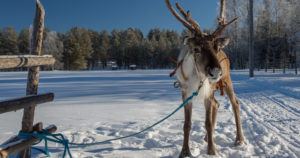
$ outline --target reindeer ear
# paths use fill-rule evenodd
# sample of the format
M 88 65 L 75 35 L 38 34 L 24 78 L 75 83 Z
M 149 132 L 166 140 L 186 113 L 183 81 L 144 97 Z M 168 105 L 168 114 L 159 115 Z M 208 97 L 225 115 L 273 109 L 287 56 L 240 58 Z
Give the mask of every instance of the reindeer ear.
M 190 43 L 190 37 L 189 36 L 185 36 L 183 40 L 184 45 L 189 45 Z
M 216 41 L 219 48 L 223 48 L 229 44 L 230 40 L 230 39 L 226 37 L 224 38 L 218 38 L 217 41 Z

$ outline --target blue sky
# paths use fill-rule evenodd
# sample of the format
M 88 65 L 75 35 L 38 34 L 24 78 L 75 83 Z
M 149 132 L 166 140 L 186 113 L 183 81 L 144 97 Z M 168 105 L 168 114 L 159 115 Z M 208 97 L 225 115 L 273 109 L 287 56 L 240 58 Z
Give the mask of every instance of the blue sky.
M 44 6 L 46 13 L 45 26 L 51 30 L 65 32 L 72 27 L 77 26 L 93 29 L 99 31 L 106 28 L 109 32 L 114 28 L 121 29 L 125 29 L 129 27 L 135 28 L 139 28 L 143 31 L 144 35 L 148 33 L 149 29 L 157 27 L 164 29 L 171 29 L 180 32 L 185 28 L 170 13 L 165 4 L 164 0 L 40 0 Z M 33 20 L 35 5 L 35 0 L 0 0 L 0 28 L 2 29 L 7 26 L 13 26 L 18 33 L 22 27 L 28 28 Z M 185 10 L 191 10 L 191 14 L 193 19 L 197 20 L 202 28 L 208 28 L 212 26 L 216 17 L 218 4 L 219 0 L 177 0 Z M 175 0 L 170 0 L 170 1 L 175 8 Z

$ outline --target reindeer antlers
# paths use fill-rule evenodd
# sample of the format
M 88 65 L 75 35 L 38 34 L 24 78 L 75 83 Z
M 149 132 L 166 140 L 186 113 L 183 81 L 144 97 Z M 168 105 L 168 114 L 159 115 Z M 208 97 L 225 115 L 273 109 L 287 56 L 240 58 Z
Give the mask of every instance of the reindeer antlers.
M 170 0 L 165 0 L 166 3 L 168 8 L 175 17 L 178 20 L 187 28 L 193 33 L 197 36 L 203 37 L 203 35 L 201 31 L 200 26 L 196 21 L 191 18 L 191 12 L 189 11 L 185 12 L 180 5 L 176 2 L 176 6 L 177 8 L 180 12 L 183 15 L 184 19 L 179 15 L 171 5 L 169 1 Z M 235 18 L 228 23 L 226 25 L 226 7 L 225 0 L 221 0 L 220 18 L 218 18 L 218 26 L 217 28 L 212 35 L 212 37 L 216 38 L 221 35 L 226 27 L 233 23 L 237 21 L 238 18 Z
M 219 25 L 217 29 L 216 29 L 212 35 L 216 38 L 220 36 L 222 34 L 226 27 L 235 22 L 239 19 L 238 18 L 234 18 L 234 19 L 229 22 L 230 23 L 224 24 L 223 24 L 219 22 Z
M 199 24 L 189 16 L 191 15 L 191 12 L 188 10 L 186 13 L 182 8 L 178 3 L 179 2 L 176 2 L 176 6 L 181 13 L 184 17 L 187 22 L 189 22 L 194 29 L 195 33 L 202 36 L 201 30 Z
M 185 12 L 179 4 L 177 2 L 176 5 L 177 9 L 179 10 L 185 19 L 186 20 L 182 19 L 182 18 L 175 10 L 171 5 L 169 1 L 170 0 L 165 0 L 166 3 L 168 8 L 175 17 L 178 20 L 187 28 L 193 33 L 202 37 L 202 35 L 199 24 L 194 20 L 190 17 L 190 11 Z
M 220 13 L 220 17 L 218 19 L 218 28 L 216 29 L 212 35 L 216 38 L 222 34 L 226 27 L 235 22 L 239 19 L 237 18 L 235 18 L 226 24 L 225 25 L 226 21 L 226 5 L 225 0 L 221 0 L 220 5 L 221 3 Z

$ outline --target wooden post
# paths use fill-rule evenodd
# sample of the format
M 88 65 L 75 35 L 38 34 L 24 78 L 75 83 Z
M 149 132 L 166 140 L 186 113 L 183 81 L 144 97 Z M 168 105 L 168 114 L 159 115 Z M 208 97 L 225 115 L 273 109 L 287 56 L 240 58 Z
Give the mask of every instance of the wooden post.
M 36 7 L 34 20 L 33 25 L 33 32 L 32 34 L 30 54 L 35 55 L 41 55 L 42 45 L 44 26 L 44 18 L 45 12 L 43 7 L 39 0 L 36 0 Z M 28 95 L 37 94 L 38 90 L 39 75 L 39 71 L 40 67 L 36 66 L 37 67 L 33 67 L 29 68 L 28 75 L 27 84 L 26 95 Z M 32 106 L 24 109 L 23 117 L 22 122 L 22 127 L 21 131 L 24 132 L 32 132 L 33 128 L 35 105 Z M 18 157 L 21 158 L 30 158 L 31 155 L 30 148 L 27 148 L 19 153 Z
M 33 105 L 35 105 L 51 101 L 53 101 L 54 97 L 54 93 L 45 93 L 47 94 L 43 94 L 37 95 L 29 96 L 21 98 L 13 99 L 0 102 L 0 114 L 12 111 L 17 111 L 15 110 L 23 109 L 29 107 Z

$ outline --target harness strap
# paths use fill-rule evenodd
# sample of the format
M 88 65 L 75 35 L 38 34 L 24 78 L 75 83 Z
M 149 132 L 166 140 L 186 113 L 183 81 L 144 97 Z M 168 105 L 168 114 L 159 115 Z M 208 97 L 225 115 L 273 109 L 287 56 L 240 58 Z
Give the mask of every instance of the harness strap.
M 223 96 L 224 94 L 223 88 L 223 84 L 222 80 L 219 80 L 218 82 L 218 86 L 220 87 L 218 87 L 220 91 L 220 95 Z
M 183 77 L 183 78 L 186 82 L 188 79 L 185 74 L 183 70 L 182 63 L 183 65 L 183 59 L 179 61 L 181 62 L 177 63 L 176 58 L 175 60 L 172 56 L 168 56 L 170 59 L 171 60 L 175 63 L 177 64 L 175 69 L 168 75 L 171 77 L 173 77 L 175 74 L 178 68 L 180 67 L 181 73 Z
M 180 67 L 180 68 L 182 76 L 185 81 L 189 80 L 188 79 L 185 74 L 183 70 L 183 66 Z M 182 61 L 183 61 L 183 60 L 182 59 Z M 181 65 L 182 65 L 182 64 L 181 63 Z
M 224 61 L 225 60 L 230 60 L 226 57 L 222 59 L 218 62 L 220 63 Z
M 170 56 L 168 56 L 170 60 L 171 60 L 175 63 L 177 63 L 177 60 L 173 57 L 169 55 Z
M 182 59 L 176 66 L 176 67 L 173 72 L 171 72 L 169 76 L 172 77 L 174 76 L 178 68 L 182 65 L 183 61 Z

